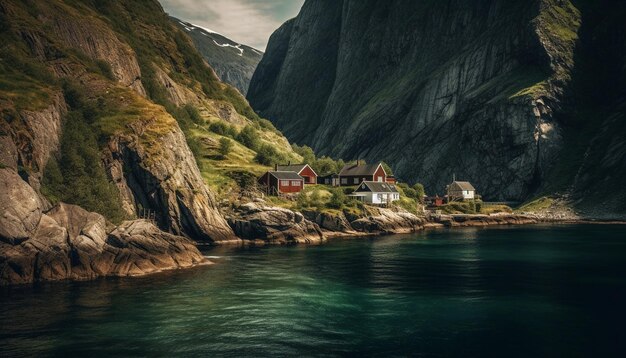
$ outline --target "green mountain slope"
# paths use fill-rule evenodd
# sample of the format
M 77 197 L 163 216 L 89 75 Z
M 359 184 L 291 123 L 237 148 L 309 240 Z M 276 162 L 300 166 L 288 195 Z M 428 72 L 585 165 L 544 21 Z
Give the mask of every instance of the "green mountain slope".
M 220 81 L 195 48 L 186 33 L 174 26 L 157 1 L 97 1 L 59 0 L 42 2 L 0 0 L 0 110 L 2 114 L 0 136 L 1 166 L 20 173 L 48 207 L 60 199 L 103 214 L 114 221 L 151 213 L 161 229 L 200 240 L 217 241 L 232 240 L 234 236 L 218 209 L 215 194 L 236 195 L 242 189 L 240 177 L 257 175 L 268 168 L 271 161 L 301 160 L 283 136 L 269 122 L 259 118 L 238 91 Z M 220 140 L 230 142 L 228 151 L 220 150 Z

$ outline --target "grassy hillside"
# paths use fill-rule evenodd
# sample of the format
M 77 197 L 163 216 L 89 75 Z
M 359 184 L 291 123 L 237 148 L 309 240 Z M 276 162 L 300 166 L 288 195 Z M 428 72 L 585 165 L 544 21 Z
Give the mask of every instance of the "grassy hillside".
M 51 105 L 55 94 L 63 94 L 69 109 L 61 143 L 84 141 L 83 148 L 70 145 L 62 145 L 45 170 L 30 163 L 22 163 L 27 171 L 44 172 L 44 192 L 51 199 L 68 201 L 102 213 L 119 221 L 120 215 L 112 208 L 117 205 L 113 202 L 105 208 L 97 206 L 111 196 L 101 161 L 93 161 L 113 136 L 134 135 L 151 155 L 149 160 L 159 160 L 160 149 L 156 140 L 180 126 L 208 185 L 222 194 L 238 192 L 243 177 L 256 176 L 277 162 L 303 160 L 292 149 L 287 140 L 268 122 L 258 117 L 238 91 L 221 82 L 196 50 L 187 35 L 172 24 L 157 1 L 97 1 L 93 0 L 15 1 L 0 0 L 0 106 L 3 119 L 0 130 L 16 138 L 28 137 L 19 118 L 27 111 L 39 111 Z M 72 160 L 91 163 L 96 167 L 74 173 L 64 170 Z M 69 180 L 90 175 L 98 184 L 81 196 L 72 195 L 89 181 Z M 228 138 L 231 144 L 228 151 L 219 149 L 221 138 Z M 88 148 L 89 157 L 72 158 L 75 151 L 85 153 Z M 134 76 L 139 71 L 131 84 L 123 83 L 125 78 Z M 106 51 L 126 54 L 117 58 Z M 135 84 L 139 81 L 146 94 Z M 227 134 L 217 128 L 228 128 Z M 138 64 L 138 70 L 133 69 L 133 63 Z M 82 137 L 91 131 L 89 138 Z

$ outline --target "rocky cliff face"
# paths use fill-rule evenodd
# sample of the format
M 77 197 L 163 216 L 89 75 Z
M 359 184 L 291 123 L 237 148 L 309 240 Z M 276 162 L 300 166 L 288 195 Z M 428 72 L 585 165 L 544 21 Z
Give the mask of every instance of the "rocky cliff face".
M 77 206 L 61 204 L 44 213 L 42 204 L 34 190 L 11 169 L 0 169 L 0 285 L 69 279 L 82 280 L 105 276 L 136 276 L 165 270 L 189 267 L 206 261 L 189 239 L 165 233 L 146 220 L 128 221 L 116 227 L 108 225 L 104 217 L 96 213 L 90 213 Z
M 238 89 L 244 95 L 247 93 L 250 81 L 258 64 L 263 56 L 262 52 L 246 45 L 237 43 L 218 33 L 181 20 L 173 17 L 171 17 L 173 23 L 182 30 L 188 33 L 198 50 L 214 70 L 218 76 L 222 81 L 231 85 Z
M 63 129 L 63 118 L 70 107 L 91 119 L 93 128 L 98 130 L 102 147 L 102 157 L 110 178 L 118 186 L 128 218 L 134 218 L 141 209 L 156 213 L 156 224 L 168 232 L 213 242 L 235 240 L 234 234 L 218 210 L 213 196 L 204 183 L 193 155 L 175 118 L 145 97 L 165 93 L 165 100 L 180 106 L 191 104 L 205 109 L 215 103 L 203 93 L 194 90 L 199 86 L 193 77 L 185 79 L 178 72 L 178 79 L 185 84 L 177 84 L 165 72 L 176 73 L 177 56 L 194 55 L 180 51 L 169 57 L 172 62 L 161 62 L 152 56 L 152 63 L 138 57 L 135 51 L 152 52 L 172 46 L 192 46 L 184 43 L 176 44 L 176 39 L 159 37 L 161 41 L 150 42 L 154 48 L 147 48 L 138 41 L 150 41 L 145 34 L 125 34 L 108 22 L 107 15 L 129 16 L 140 9 L 145 17 L 163 20 L 161 29 L 161 22 L 147 20 L 142 29 L 153 36 L 172 28 L 158 3 L 125 6 L 120 1 L 93 7 L 74 7 L 63 2 L 42 3 L 27 9 L 25 4 L 9 1 L 0 1 L 0 13 L 3 23 L 2 36 L 13 53 L 3 53 L 3 70 L 7 76 L 25 76 L 23 80 L 7 77 L 8 90 L 2 92 L 3 119 L 0 146 L 2 153 L 2 165 L 18 172 L 36 192 L 45 210 L 51 206 L 40 192 L 40 182 L 49 159 L 60 154 L 59 142 Z M 212 85 L 219 91 L 222 84 L 212 75 L 208 66 L 204 65 L 209 75 L 204 75 L 205 86 Z M 37 106 L 25 97 L 38 90 L 43 103 Z M 75 81 L 80 94 L 68 94 L 64 82 Z M 29 57 L 25 65 L 10 55 Z M 142 77 L 141 59 L 148 74 L 149 78 Z M 150 85 L 150 94 L 145 90 L 144 84 Z M 218 102 L 234 106 L 221 98 Z M 42 88 L 19 88 L 29 86 Z
M 248 98 L 255 110 L 272 120 L 292 141 L 310 145 L 318 152 L 348 159 L 386 160 L 401 179 L 425 183 L 428 192 L 441 194 L 453 175 L 471 181 L 488 200 L 523 200 L 532 195 L 549 190 L 571 190 L 575 170 L 564 173 L 567 183 L 556 189 L 549 189 L 553 174 L 558 171 L 568 149 L 573 102 L 572 89 L 579 85 L 575 77 L 585 55 L 580 44 L 593 38 L 582 33 L 592 33 L 590 6 L 597 14 L 623 10 L 623 6 L 613 1 L 594 2 L 594 6 L 558 0 L 508 1 L 499 0 L 463 1 L 307 1 L 296 18 L 287 22 L 272 35 L 268 48 L 251 82 Z M 620 23 L 613 19 L 605 25 L 616 30 Z

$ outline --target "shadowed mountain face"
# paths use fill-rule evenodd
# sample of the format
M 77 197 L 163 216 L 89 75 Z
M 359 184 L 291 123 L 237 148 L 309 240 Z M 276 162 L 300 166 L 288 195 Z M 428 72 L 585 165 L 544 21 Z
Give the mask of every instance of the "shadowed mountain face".
M 298 16 L 287 22 L 272 35 L 266 54 L 256 70 L 248 92 L 248 99 L 257 112 L 273 121 L 292 141 L 312 146 L 317 152 L 349 159 L 384 160 L 392 164 L 397 175 L 404 180 L 423 182 L 430 194 L 440 193 L 453 175 L 471 181 L 486 198 L 492 200 L 523 200 L 538 194 L 559 192 L 569 194 L 585 209 L 624 213 L 626 208 L 615 199 L 608 208 L 595 205 L 599 199 L 623 198 L 624 190 L 610 191 L 606 186 L 618 184 L 620 178 L 604 175 L 600 172 L 622 173 L 625 166 L 624 128 L 618 107 L 624 100 L 624 31 L 618 19 L 625 14 L 624 5 L 617 1 L 522 0 L 434 1 L 325 0 L 306 2 Z M 592 152 L 596 159 L 589 163 Z
M 197 26 L 183 21 L 173 17 L 170 17 L 174 24 L 187 33 L 193 41 L 196 48 L 214 70 L 218 76 L 222 81 L 231 85 L 238 89 L 242 94 L 246 94 L 253 74 L 263 55 L 262 52 L 253 48 L 233 41 L 220 34 L 208 29 Z

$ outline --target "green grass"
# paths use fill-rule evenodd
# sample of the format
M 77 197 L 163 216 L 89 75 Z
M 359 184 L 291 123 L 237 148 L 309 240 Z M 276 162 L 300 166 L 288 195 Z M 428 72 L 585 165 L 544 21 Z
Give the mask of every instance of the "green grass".
M 512 213 L 513 211 L 509 206 L 503 205 L 489 205 L 487 206 L 483 205 L 480 210 L 479 213 L 488 215 L 496 213 Z
M 554 202 L 554 199 L 550 197 L 541 197 L 536 199 L 535 199 L 525 203 L 515 210 L 517 212 L 537 212 L 545 210 L 551 207 Z
M 549 5 L 546 11 L 542 11 L 537 20 L 539 21 L 541 27 L 547 31 L 549 35 L 557 38 L 562 41 L 572 42 L 578 39 L 578 29 L 581 24 L 581 12 L 568 0 L 566 0 L 561 2 Z

